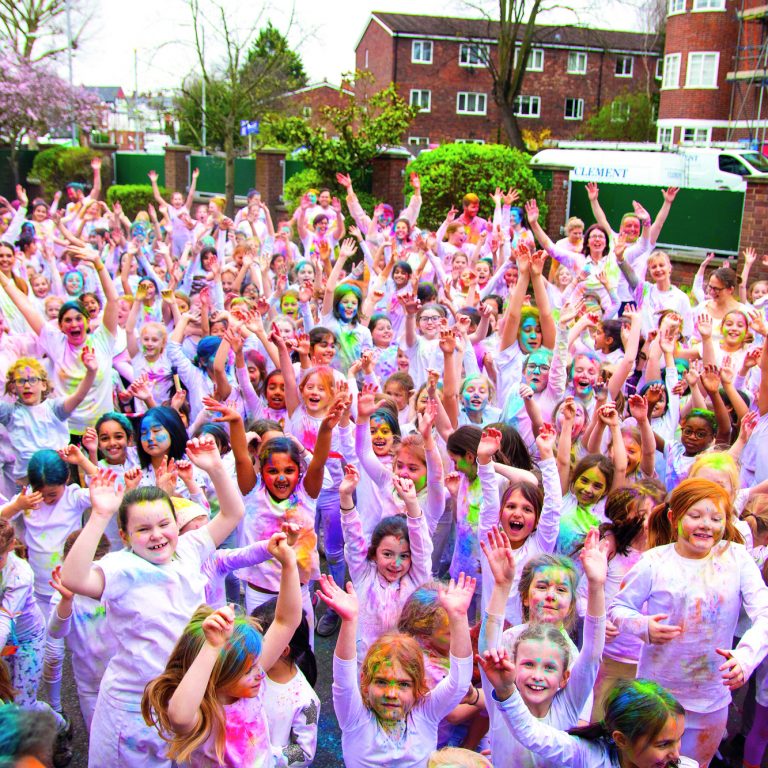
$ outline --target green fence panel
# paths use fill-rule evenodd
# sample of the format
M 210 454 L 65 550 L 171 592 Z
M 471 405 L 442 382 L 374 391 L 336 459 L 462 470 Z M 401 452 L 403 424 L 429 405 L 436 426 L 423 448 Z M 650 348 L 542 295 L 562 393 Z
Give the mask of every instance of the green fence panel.
M 542 185 L 543 190 L 548 191 L 552 189 L 553 179 L 553 174 L 551 170 L 537 169 L 535 166 L 531 168 L 534 178 Z
M 306 166 L 302 160 L 286 159 L 284 162 L 284 181 L 286 182 L 294 175 L 304 170 Z
M 149 184 L 148 174 L 152 169 L 158 173 L 158 185 L 165 186 L 164 166 L 165 162 L 165 155 L 161 153 L 157 154 L 152 154 L 140 152 L 114 152 L 114 172 L 116 184 Z
M 196 188 L 198 192 L 207 194 L 224 195 L 225 191 L 225 161 L 223 157 L 211 156 L 191 155 L 190 160 L 190 172 L 196 168 L 200 170 Z M 250 189 L 256 187 L 256 160 L 252 158 L 235 158 L 235 195 L 245 197 Z
M 662 231 L 660 241 L 670 245 L 728 254 L 738 253 L 744 198 L 744 192 L 681 188 Z M 636 200 L 642 203 L 654 218 L 661 206 L 662 196 L 658 186 L 608 184 L 600 182 L 600 203 L 613 226 L 617 228 L 622 216 L 633 210 L 631 201 Z M 572 183 L 569 216 L 576 216 L 587 222 L 594 220 L 584 183 Z

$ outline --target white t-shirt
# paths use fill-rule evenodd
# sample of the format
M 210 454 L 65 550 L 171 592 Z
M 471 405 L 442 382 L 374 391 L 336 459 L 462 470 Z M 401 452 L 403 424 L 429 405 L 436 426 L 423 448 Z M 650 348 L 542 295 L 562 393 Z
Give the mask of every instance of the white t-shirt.
M 101 599 L 107 606 L 107 621 L 112 632 L 119 640 L 121 651 L 111 658 L 102 682 L 101 692 L 110 697 L 113 706 L 128 711 L 138 711 L 146 684 L 163 672 L 167 659 L 194 612 L 205 600 L 206 577 L 201 570 L 202 563 L 213 553 L 215 546 L 208 531 L 206 527 L 179 537 L 176 551 L 170 562 L 164 565 L 155 565 L 127 550 L 108 554 L 91 566 L 102 571 L 105 584 Z
M 15 517 L 21 517 L 24 523 L 25 533 L 24 537 L 28 552 L 28 561 L 35 574 L 35 591 L 38 596 L 50 598 L 54 591 L 49 585 L 52 570 L 63 562 L 63 550 L 65 541 L 69 534 L 81 528 L 83 514 L 91 505 L 88 491 L 73 484 L 67 486 L 61 498 L 54 506 L 43 502 L 37 509 L 18 513 Z
M 88 336 L 86 344 L 80 347 L 73 347 L 61 331 L 45 323 L 39 334 L 40 346 L 54 363 L 54 380 L 57 392 L 69 395 L 73 393 L 87 372 L 81 358 L 86 345 L 92 349 L 98 362 L 98 368 L 94 382 L 82 402 L 70 416 L 70 430 L 75 434 L 83 434 L 86 428 L 93 425 L 101 415 L 113 409 L 112 394 L 112 365 L 116 338 L 102 325 L 92 334 Z
M 69 444 L 69 432 L 63 398 L 45 400 L 37 405 L 27 406 L 19 402 L 14 403 L 0 402 L 0 424 L 7 426 L 9 442 L 15 457 L 13 477 L 16 481 L 26 476 L 29 460 L 36 451 L 46 448 L 56 450 L 63 448 Z

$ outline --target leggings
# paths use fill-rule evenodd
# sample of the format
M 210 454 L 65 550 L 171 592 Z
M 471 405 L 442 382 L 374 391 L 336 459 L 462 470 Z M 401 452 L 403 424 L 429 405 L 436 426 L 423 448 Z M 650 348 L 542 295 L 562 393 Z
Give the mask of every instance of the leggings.
M 61 711 L 61 692 L 63 663 L 65 654 L 65 643 L 64 638 L 53 638 L 46 634 L 43 670 L 43 679 L 46 684 L 49 703 L 54 710 Z M 37 603 L 43 615 L 46 626 L 49 618 L 51 597 L 35 594 Z
M 28 638 L 19 644 L 15 654 L 6 657 L 10 670 L 13 687 L 17 693 L 14 700 L 16 704 L 24 709 L 53 712 L 58 728 L 64 728 L 65 722 L 60 713 L 52 709 L 48 703 L 38 700 L 37 695 L 39 685 L 43 671 L 43 656 L 46 646 L 46 633 L 43 627 L 40 632 Z
M 346 566 L 344 558 L 344 541 L 340 518 L 340 499 L 338 490 L 322 490 L 317 500 L 315 526 L 316 531 L 322 524 L 326 559 L 330 573 L 336 583 L 341 586 L 345 584 Z
M 756 688 L 756 700 L 754 718 L 752 725 L 745 742 L 743 763 L 746 768 L 757 767 L 761 765 L 765 750 L 768 745 L 768 660 L 763 660 L 756 670 L 754 677 Z
M 728 705 L 720 709 L 707 713 L 699 713 L 686 710 L 685 715 L 685 730 L 681 743 L 681 754 L 698 762 L 700 768 L 708 768 L 709 764 L 716 752 L 725 732 L 728 713 Z

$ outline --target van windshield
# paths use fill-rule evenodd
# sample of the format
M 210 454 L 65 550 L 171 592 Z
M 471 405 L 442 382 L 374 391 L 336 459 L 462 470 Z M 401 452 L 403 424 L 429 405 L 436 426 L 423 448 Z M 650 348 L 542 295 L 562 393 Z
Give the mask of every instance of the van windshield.
M 741 157 L 759 172 L 764 173 L 768 173 L 768 158 L 757 152 L 753 151 L 751 152 L 747 152 L 741 153 Z

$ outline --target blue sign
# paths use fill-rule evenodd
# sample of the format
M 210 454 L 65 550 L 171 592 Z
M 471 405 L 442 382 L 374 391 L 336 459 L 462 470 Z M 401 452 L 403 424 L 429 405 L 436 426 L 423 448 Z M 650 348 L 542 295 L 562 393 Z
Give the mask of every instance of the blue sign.
M 258 120 L 251 121 L 245 120 L 241 120 L 240 135 L 245 136 L 259 133 L 260 129 Z

